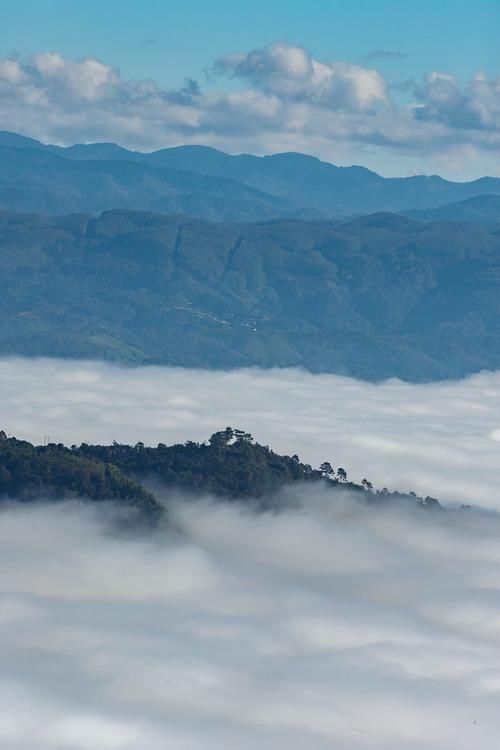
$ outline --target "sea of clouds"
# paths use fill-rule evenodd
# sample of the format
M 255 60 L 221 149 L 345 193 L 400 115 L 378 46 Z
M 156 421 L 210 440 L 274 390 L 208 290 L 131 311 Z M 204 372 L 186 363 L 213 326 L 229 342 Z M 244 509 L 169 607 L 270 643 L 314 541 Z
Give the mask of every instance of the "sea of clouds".
M 372 511 L 321 492 L 294 498 L 296 507 L 276 513 L 255 514 L 243 506 L 202 501 L 170 503 L 171 527 L 142 538 L 121 538 L 87 508 L 73 505 L 3 510 L 0 514 L 0 747 L 8 750 L 50 750 L 221 750 L 377 749 L 384 750 L 466 750 L 496 747 L 500 730 L 500 520 L 493 514 L 473 511 L 425 512 Z
M 117 532 L 108 514 L 78 503 L 2 507 L 0 514 L 0 748 L 8 750 L 66 750 L 304 750 L 360 750 L 465 750 L 496 747 L 500 731 L 500 520 L 497 488 L 500 427 L 500 374 L 485 373 L 460 382 L 415 386 L 395 381 L 374 385 L 335 376 L 317 376 L 294 370 L 220 373 L 163 368 L 128 369 L 104 364 L 50 360 L 0 360 L 1 429 L 32 441 L 125 441 L 153 443 L 202 439 L 226 425 L 246 428 L 262 442 L 317 464 L 325 459 L 344 466 L 356 480 L 366 475 L 377 484 L 433 494 L 446 501 L 472 502 L 487 509 L 432 511 L 407 508 L 366 508 L 347 495 L 334 497 L 320 488 L 288 489 L 282 510 L 257 514 L 248 505 L 162 494 L 170 521 L 151 534 L 132 536 Z
M 0 430 L 40 444 L 47 435 L 53 442 L 120 442 L 155 444 L 207 439 L 214 431 L 230 426 L 250 431 L 258 441 L 280 452 L 299 455 L 302 460 L 317 465 L 326 460 L 345 469 L 356 482 L 366 477 L 377 486 L 432 495 L 444 501 L 475 504 L 500 510 L 500 373 L 482 373 L 461 381 L 416 385 L 394 380 L 377 385 L 335 375 L 315 375 L 299 370 L 245 370 L 225 372 L 158 367 L 127 368 L 106 364 L 48 359 L 0 359 Z

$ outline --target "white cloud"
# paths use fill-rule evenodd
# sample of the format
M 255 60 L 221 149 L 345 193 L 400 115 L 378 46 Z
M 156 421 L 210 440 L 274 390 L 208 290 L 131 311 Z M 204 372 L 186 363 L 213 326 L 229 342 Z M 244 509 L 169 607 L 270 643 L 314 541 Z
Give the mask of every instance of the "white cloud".
M 0 390 L 2 394 L 2 429 L 26 439 L 41 443 L 45 435 L 68 444 L 81 441 L 166 443 L 208 439 L 211 433 L 228 425 L 247 429 L 262 443 L 316 465 L 325 460 L 342 467 L 358 482 L 365 476 L 377 486 L 435 496 L 444 501 L 476 504 L 500 510 L 498 466 L 500 419 L 500 373 L 483 373 L 462 381 L 420 385 L 407 384 L 396 380 L 377 385 L 332 375 L 314 375 L 298 370 L 248 370 L 224 372 L 155 367 L 129 369 L 103 364 L 54 360 L 4 359 L 0 361 Z
M 22 131 L 26 131 L 26 118 L 33 123 L 33 131 L 36 136 L 57 141 L 117 139 L 130 143 L 133 138 L 145 145 L 147 128 L 152 126 L 151 139 L 166 137 L 173 126 L 181 133 L 184 126 L 198 126 L 199 118 L 193 116 L 192 104 L 199 94 L 196 87 L 188 86 L 177 92 L 167 92 L 152 81 L 125 81 L 118 70 L 91 57 L 78 61 L 71 60 L 54 53 L 43 53 L 21 60 L 8 59 L 0 60 L 0 101 L 2 105 L 2 127 Z
M 76 105 L 82 108 L 89 102 L 110 99 L 121 83 L 117 71 L 93 58 L 89 58 L 79 62 L 69 60 L 56 53 L 37 54 L 25 62 L 9 58 L 0 61 L 0 92 L 7 100 L 11 99 L 19 104 L 47 106 L 71 107 Z
M 20 63 L 16 60 L 7 58 L 0 60 L 0 82 L 5 85 L 15 85 L 19 84 L 25 80 L 26 76 Z
M 489 131 L 495 135 L 494 143 L 498 146 L 498 136 L 500 129 L 500 76 L 489 81 L 483 73 L 476 74 L 466 86 L 462 87 L 455 76 L 434 72 L 426 76 L 423 86 L 417 91 L 422 102 L 415 110 L 416 117 L 422 120 L 430 120 L 443 123 L 450 127 L 460 129 L 481 131 Z
M 499 518 L 478 513 L 410 514 L 362 509 L 348 498 L 333 503 L 329 494 L 306 495 L 295 509 L 257 516 L 237 504 L 219 505 L 205 501 L 172 503 L 170 513 L 175 532 L 165 529 L 150 539 L 117 538 L 88 510 L 75 505 L 5 510 L 0 513 L 0 701 L 0 745 L 7 750 L 29 750 L 35 738 L 39 750 L 132 750 L 174 748 L 182 750 L 210 750 L 223 747 L 301 750 L 305 747 L 388 750 L 462 750 L 494 747 L 499 731 L 500 666 L 497 625 L 500 614 L 497 541 L 500 530 Z
M 297 99 L 329 107 L 333 110 L 369 110 L 378 104 L 387 102 L 386 83 L 380 73 L 373 69 L 345 63 L 326 63 L 314 59 L 304 48 L 285 43 L 276 43 L 266 48 L 253 51 L 245 55 L 237 55 L 221 58 L 216 64 L 216 70 L 249 80 L 253 84 L 274 95 L 287 99 Z
M 464 87 L 451 75 L 439 71 L 428 75 L 413 93 L 413 102 L 402 104 L 388 94 L 395 90 L 376 69 L 343 61 L 318 60 L 302 47 L 279 41 L 265 48 L 226 56 L 215 63 L 214 71 L 229 75 L 229 81 L 234 81 L 234 89 L 222 91 L 217 85 L 203 91 L 194 80 L 176 91 L 168 91 L 152 80 L 127 80 L 117 69 L 92 57 L 75 61 L 56 53 L 42 53 L 26 58 L 0 58 L 0 127 L 28 134 L 44 141 L 66 144 L 94 141 L 114 141 L 133 148 L 152 149 L 182 143 L 208 144 L 232 152 L 267 153 L 288 150 L 308 152 L 339 164 L 363 163 L 386 174 L 431 171 L 461 178 L 498 170 L 500 163 L 493 154 L 500 142 L 499 78 L 488 79 L 478 72 Z
M 147 537 L 114 534 L 109 517 L 76 503 L 36 506 L 2 506 L 0 515 L 0 747 L 11 750 L 45 750 L 154 750 L 277 749 L 465 750 L 494 747 L 499 734 L 500 664 L 500 515 L 479 510 L 433 513 L 412 508 L 370 508 L 320 488 L 291 488 L 283 493 L 290 502 L 279 511 L 257 514 L 247 505 L 161 494 L 169 509 L 169 524 Z M 211 372 L 155 367 L 129 369 L 100 363 L 42 360 L 4 359 L 0 361 L 2 428 L 28 439 L 123 441 L 165 442 L 201 439 L 227 424 L 249 428 L 260 441 L 315 462 L 328 459 L 376 482 L 500 508 L 497 485 L 500 424 L 500 373 L 484 373 L 456 383 L 410 385 L 395 381 L 374 385 L 331 375 L 312 375 L 298 370 Z
M 66 93 L 84 100 L 92 100 L 107 97 L 119 83 L 119 76 L 115 70 L 93 58 L 89 58 L 80 62 L 70 61 L 57 54 L 40 54 L 33 57 L 33 68 L 47 87 L 60 87 Z

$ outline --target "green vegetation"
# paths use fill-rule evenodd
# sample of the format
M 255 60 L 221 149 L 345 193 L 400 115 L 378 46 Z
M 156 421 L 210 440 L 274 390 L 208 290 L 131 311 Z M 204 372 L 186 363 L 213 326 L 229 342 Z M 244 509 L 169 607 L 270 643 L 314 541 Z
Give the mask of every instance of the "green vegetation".
M 100 352 L 100 356 L 105 359 L 116 359 L 122 361 L 135 362 L 139 363 L 147 359 L 143 351 L 137 347 L 128 345 L 124 342 L 117 339 L 112 336 L 103 334 L 88 337 L 88 342 Z
M 136 509 L 142 516 L 156 521 L 162 514 L 162 508 L 151 494 L 139 483 L 152 481 L 168 490 L 180 490 L 192 493 L 209 493 L 219 498 L 257 500 L 265 504 L 273 504 L 276 493 L 288 486 L 298 483 L 322 483 L 333 491 L 346 488 L 362 499 L 372 503 L 409 501 L 423 507 L 440 507 L 434 498 L 418 498 L 413 494 L 390 493 L 386 490 L 374 491 L 370 482 L 366 479 L 359 485 L 348 481 L 344 468 L 335 469 L 326 461 L 317 469 L 300 462 L 298 456 L 284 456 L 276 454 L 268 447 L 254 442 L 252 436 L 245 431 L 229 428 L 213 434 L 206 443 L 188 442 L 171 446 L 160 444 L 154 448 L 139 442 L 134 446 L 115 443 L 109 446 L 83 444 L 69 448 L 61 444 L 35 446 L 0 433 L 0 498 L 17 499 L 27 502 L 42 498 L 57 499 L 75 497 L 92 501 L 114 500 L 124 507 Z
M 80 455 L 66 448 L 61 444 L 50 444 L 46 446 L 34 446 L 27 442 L 7 437 L 4 432 L 0 432 L 0 497 L 20 500 L 26 502 L 47 498 L 53 499 L 82 498 L 95 502 L 113 500 L 150 518 L 157 518 L 161 513 L 161 507 L 150 493 L 133 480 L 124 475 L 115 465 Z
M 228 428 L 211 436 L 207 443 L 190 442 L 172 446 L 161 444 L 154 448 L 145 446 L 141 443 L 132 446 L 115 443 L 111 446 L 81 445 L 77 450 L 77 455 L 95 460 L 113 463 L 125 473 L 140 480 L 155 477 L 165 486 L 191 491 L 209 492 L 218 496 L 236 498 L 260 498 L 274 493 L 285 485 L 295 482 L 322 479 L 322 473 L 302 463 L 295 457 L 277 455 L 269 448 L 253 442 L 252 437 L 243 431 Z
M 424 224 L 392 214 L 378 214 L 346 222 L 279 221 L 260 224 L 218 224 L 136 211 L 110 211 L 96 219 L 84 214 L 56 218 L 0 212 L 0 353 L 88 358 L 209 368 L 301 366 L 315 372 L 333 372 L 374 380 L 395 376 L 412 381 L 458 378 L 478 370 L 500 368 L 500 236 L 495 227 L 447 223 Z

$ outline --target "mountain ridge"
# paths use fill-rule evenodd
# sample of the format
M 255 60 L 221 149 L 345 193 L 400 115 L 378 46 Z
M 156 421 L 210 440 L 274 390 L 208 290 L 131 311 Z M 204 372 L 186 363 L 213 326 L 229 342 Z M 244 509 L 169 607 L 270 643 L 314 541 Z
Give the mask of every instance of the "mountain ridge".
M 286 220 L 246 224 L 219 224 L 192 218 L 114 209 L 99 216 L 76 214 L 56 218 L 24 213 L 0 212 L 0 354 L 56 356 L 220 369 L 254 366 L 303 367 L 314 372 L 330 372 L 375 381 L 396 377 L 417 382 L 460 377 L 480 370 L 500 368 L 500 234 L 494 227 L 448 222 L 426 224 L 398 215 L 380 213 L 343 222 Z
M 339 167 L 309 155 L 292 152 L 258 156 L 248 154 L 230 155 L 208 146 L 187 145 L 161 149 L 148 153 L 129 150 L 113 143 L 77 144 L 67 147 L 49 145 L 5 131 L 0 131 L 0 162 L 6 162 L 0 171 L 0 207 L 12 210 L 43 210 L 54 215 L 87 210 L 97 214 L 111 208 L 137 208 L 171 213 L 180 212 L 206 219 L 232 221 L 259 221 L 296 215 L 302 218 L 336 218 L 381 211 L 404 212 L 433 209 L 486 194 L 500 195 L 500 178 L 486 177 L 467 182 L 452 182 L 433 174 L 386 178 L 362 166 Z M 33 155 L 33 175 L 29 175 L 29 155 L 35 152 L 59 158 L 74 165 L 85 164 L 93 166 L 65 168 L 61 162 L 46 162 L 49 179 Z M 137 165 L 127 173 L 119 165 L 125 163 Z M 33 188 L 40 181 L 38 193 Z
M 408 211 L 404 213 L 407 217 L 426 222 L 437 221 L 461 221 L 466 223 L 493 224 L 500 224 L 500 196 L 488 194 L 482 194 L 465 200 L 443 205 L 434 209 Z

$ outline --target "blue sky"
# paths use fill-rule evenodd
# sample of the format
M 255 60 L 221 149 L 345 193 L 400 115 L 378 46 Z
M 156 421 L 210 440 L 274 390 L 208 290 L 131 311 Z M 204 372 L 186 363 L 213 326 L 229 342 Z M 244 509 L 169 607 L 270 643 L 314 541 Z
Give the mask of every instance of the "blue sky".
M 215 58 L 237 51 L 245 51 L 278 40 L 285 40 L 305 46 L 315 57 L 363 63 L 369 53 L 380 50 L 405 54 L 407 58 L 375 59 L 370 61 L 394 79 L 421 75 L 435 69 L 446 71 L 464 79 L 479 69 L 493 76 L 500 68 L 500 0 L 316 0 L 257 0 L 245 3 L 228 0 L 84 0 L 17 0 L 13 2 L 2 1 L 2 38 L 0 52 L 5 55 L 14 51 L 23 55 L 44 51 L 57 51 L 67 56 L 93 55 L 121 68 L 125 76 L 150 77 L 167 86 L 177 86 L 185 77 L 202 78 L 204 71 Z
M 0 42 L 0 127 L 60 143 L 95 140 L 112 140 L 143 149 L 186 142 L 206 143 L 235 152 L 244 150 L 259 153 L 282 150 L 302 150 L 339 163 L 361 162 L 386 174 L 435 172 L 463 178 L 500 171 L 500 0 L 256 0 L 242 4 L 223 0 L 15 0 L 0 0 L 2 35 Z M 313 71 L 299 86 L 294 65 L 299 63 Z M 200 96 L 196 87 L 186 93 L 183 82 L 191 78 L 198 81 Z M 97 70 L 92 58 L 106 66 Z M 308 60 L 299 61 L 302 49 Z

